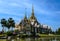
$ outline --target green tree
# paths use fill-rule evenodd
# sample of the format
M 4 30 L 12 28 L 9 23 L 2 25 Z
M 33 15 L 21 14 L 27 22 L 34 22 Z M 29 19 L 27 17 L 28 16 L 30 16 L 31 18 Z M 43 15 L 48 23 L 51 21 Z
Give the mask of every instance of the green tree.
M 12 29 L 12 31 L 15 26 L 15 21 L 11 18 L 8 19 L 8 23 L 7 26 L 8 24 L 8 28 L 9 30 L 11 26 Z
M 2 18 L 4 19 L 1 19 L 1 24 L 3 28 L 2 30 L 4 33 L 4 27 L 5 27 L 7 22 L 6 19 Z
M 56 34 L 60 34 L 60 28 L 58 28 L 56 32 Z

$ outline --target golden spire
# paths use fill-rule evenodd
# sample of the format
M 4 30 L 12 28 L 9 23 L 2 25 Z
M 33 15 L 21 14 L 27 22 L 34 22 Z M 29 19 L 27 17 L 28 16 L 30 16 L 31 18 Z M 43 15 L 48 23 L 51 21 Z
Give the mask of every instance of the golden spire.
M 30 19 L 35 19 L 34 12 L 34 6 L 32 4 L 32 13 Z
M 34 16 L 34 6 L 32 4 L 32 16 Z

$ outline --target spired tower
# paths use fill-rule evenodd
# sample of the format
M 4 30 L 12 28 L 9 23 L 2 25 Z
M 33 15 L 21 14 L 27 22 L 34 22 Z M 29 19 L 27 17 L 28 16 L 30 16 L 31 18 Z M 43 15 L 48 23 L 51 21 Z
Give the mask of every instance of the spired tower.
M 32 11 L 30 19 L 29 19 L 32 25 L 36 22 L 37 22 L 37 20 L 34 14 L 34 8 L 32 4 Z
M 32 13 L 30 19 L 36 19 L 34 13 L 34 8 L 32 4 Z
M 37 20 L 34 14 L 34 8 L 32 4 L 32 11 L 30 19 L 31 28 L 31 32 L 34 32 L 32 34 L 34 35 L 39 32 L 37 31 L 39 30 L 38 27 L 39 29 L 40 25 Z
M 32 12 L 30 18 L 28 19 L 26 15 L 26 11 L 25 10 L 25 15 L 23 19 L 21 21 L 16 27 L 17 29 L 16 30 L 22 31 L 28 34 L 29 36 L 30 33 L 34 35 L 36 35 L 36 33 L 42 33 L 44 29 L 44 32 L 46 32 L 46 31 L 43 27 L 42 29 L 42 26 L 37 20 L 34 14 L 34 6 L 32 4 Z M 52 29 L 47 29 L 47 31 L 49 31 Z
M 26 23 L 28 19 L 27 18 L 26 12 L 25 10 L 25 15 L 23 20 L 24 20 Z M 24 9 L 26 10 L 26 8 Z
M 28 21 L 26 14 L 26 10 L 25 12 L 25 16 L 24 17 L 19 24 L 21 30 L 24 30 L 26 27 L 26 25 Z
M 26 13 L 25 11 L 25 15 L 23 20 L 24 20 L 26 23 L 28 19 L 27 18 Z

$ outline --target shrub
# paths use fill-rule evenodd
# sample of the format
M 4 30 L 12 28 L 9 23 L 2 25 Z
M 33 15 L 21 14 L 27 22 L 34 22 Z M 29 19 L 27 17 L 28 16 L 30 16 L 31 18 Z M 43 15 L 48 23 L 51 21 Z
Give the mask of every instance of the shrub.
M 9 31 L 5 33 L 8 35 L 6 36 L 11 36 L 13 34 L 11 33 L 13 32 Z

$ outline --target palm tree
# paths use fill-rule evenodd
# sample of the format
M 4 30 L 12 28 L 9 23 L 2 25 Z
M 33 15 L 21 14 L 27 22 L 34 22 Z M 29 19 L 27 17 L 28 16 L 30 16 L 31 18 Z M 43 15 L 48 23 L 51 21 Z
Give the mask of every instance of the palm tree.
M 9 22 L 7 21 L 6 27 L 8 28 L 8 32 L 10 30 L 10 26 L 11 26 Z
M 9 18 L 8 21 L 9 27 L 8 28 L 12 27 L 12 31 L 15 26 L 15 23 L 13 19 L 11 18 Z
M 2 18 L 4 19 L 1 19 L 1 24 L 3 28 L 2 30 L 4 33 L 4 28 L 6 25 L 6 21 L 7 23 L 6 19 Z
M 2 31 L 4 31 L 4 27 L 7 27 L 9 32 L 10 27 L 12 27 L 12 31 L 14 26 L 15 28 L 15 23 L 13 19 L 11 18 L 8 19 L 8 22 L 7 20 L 3 18 L 2 20 L 1 18 L 1 24 L 3 28 Z

